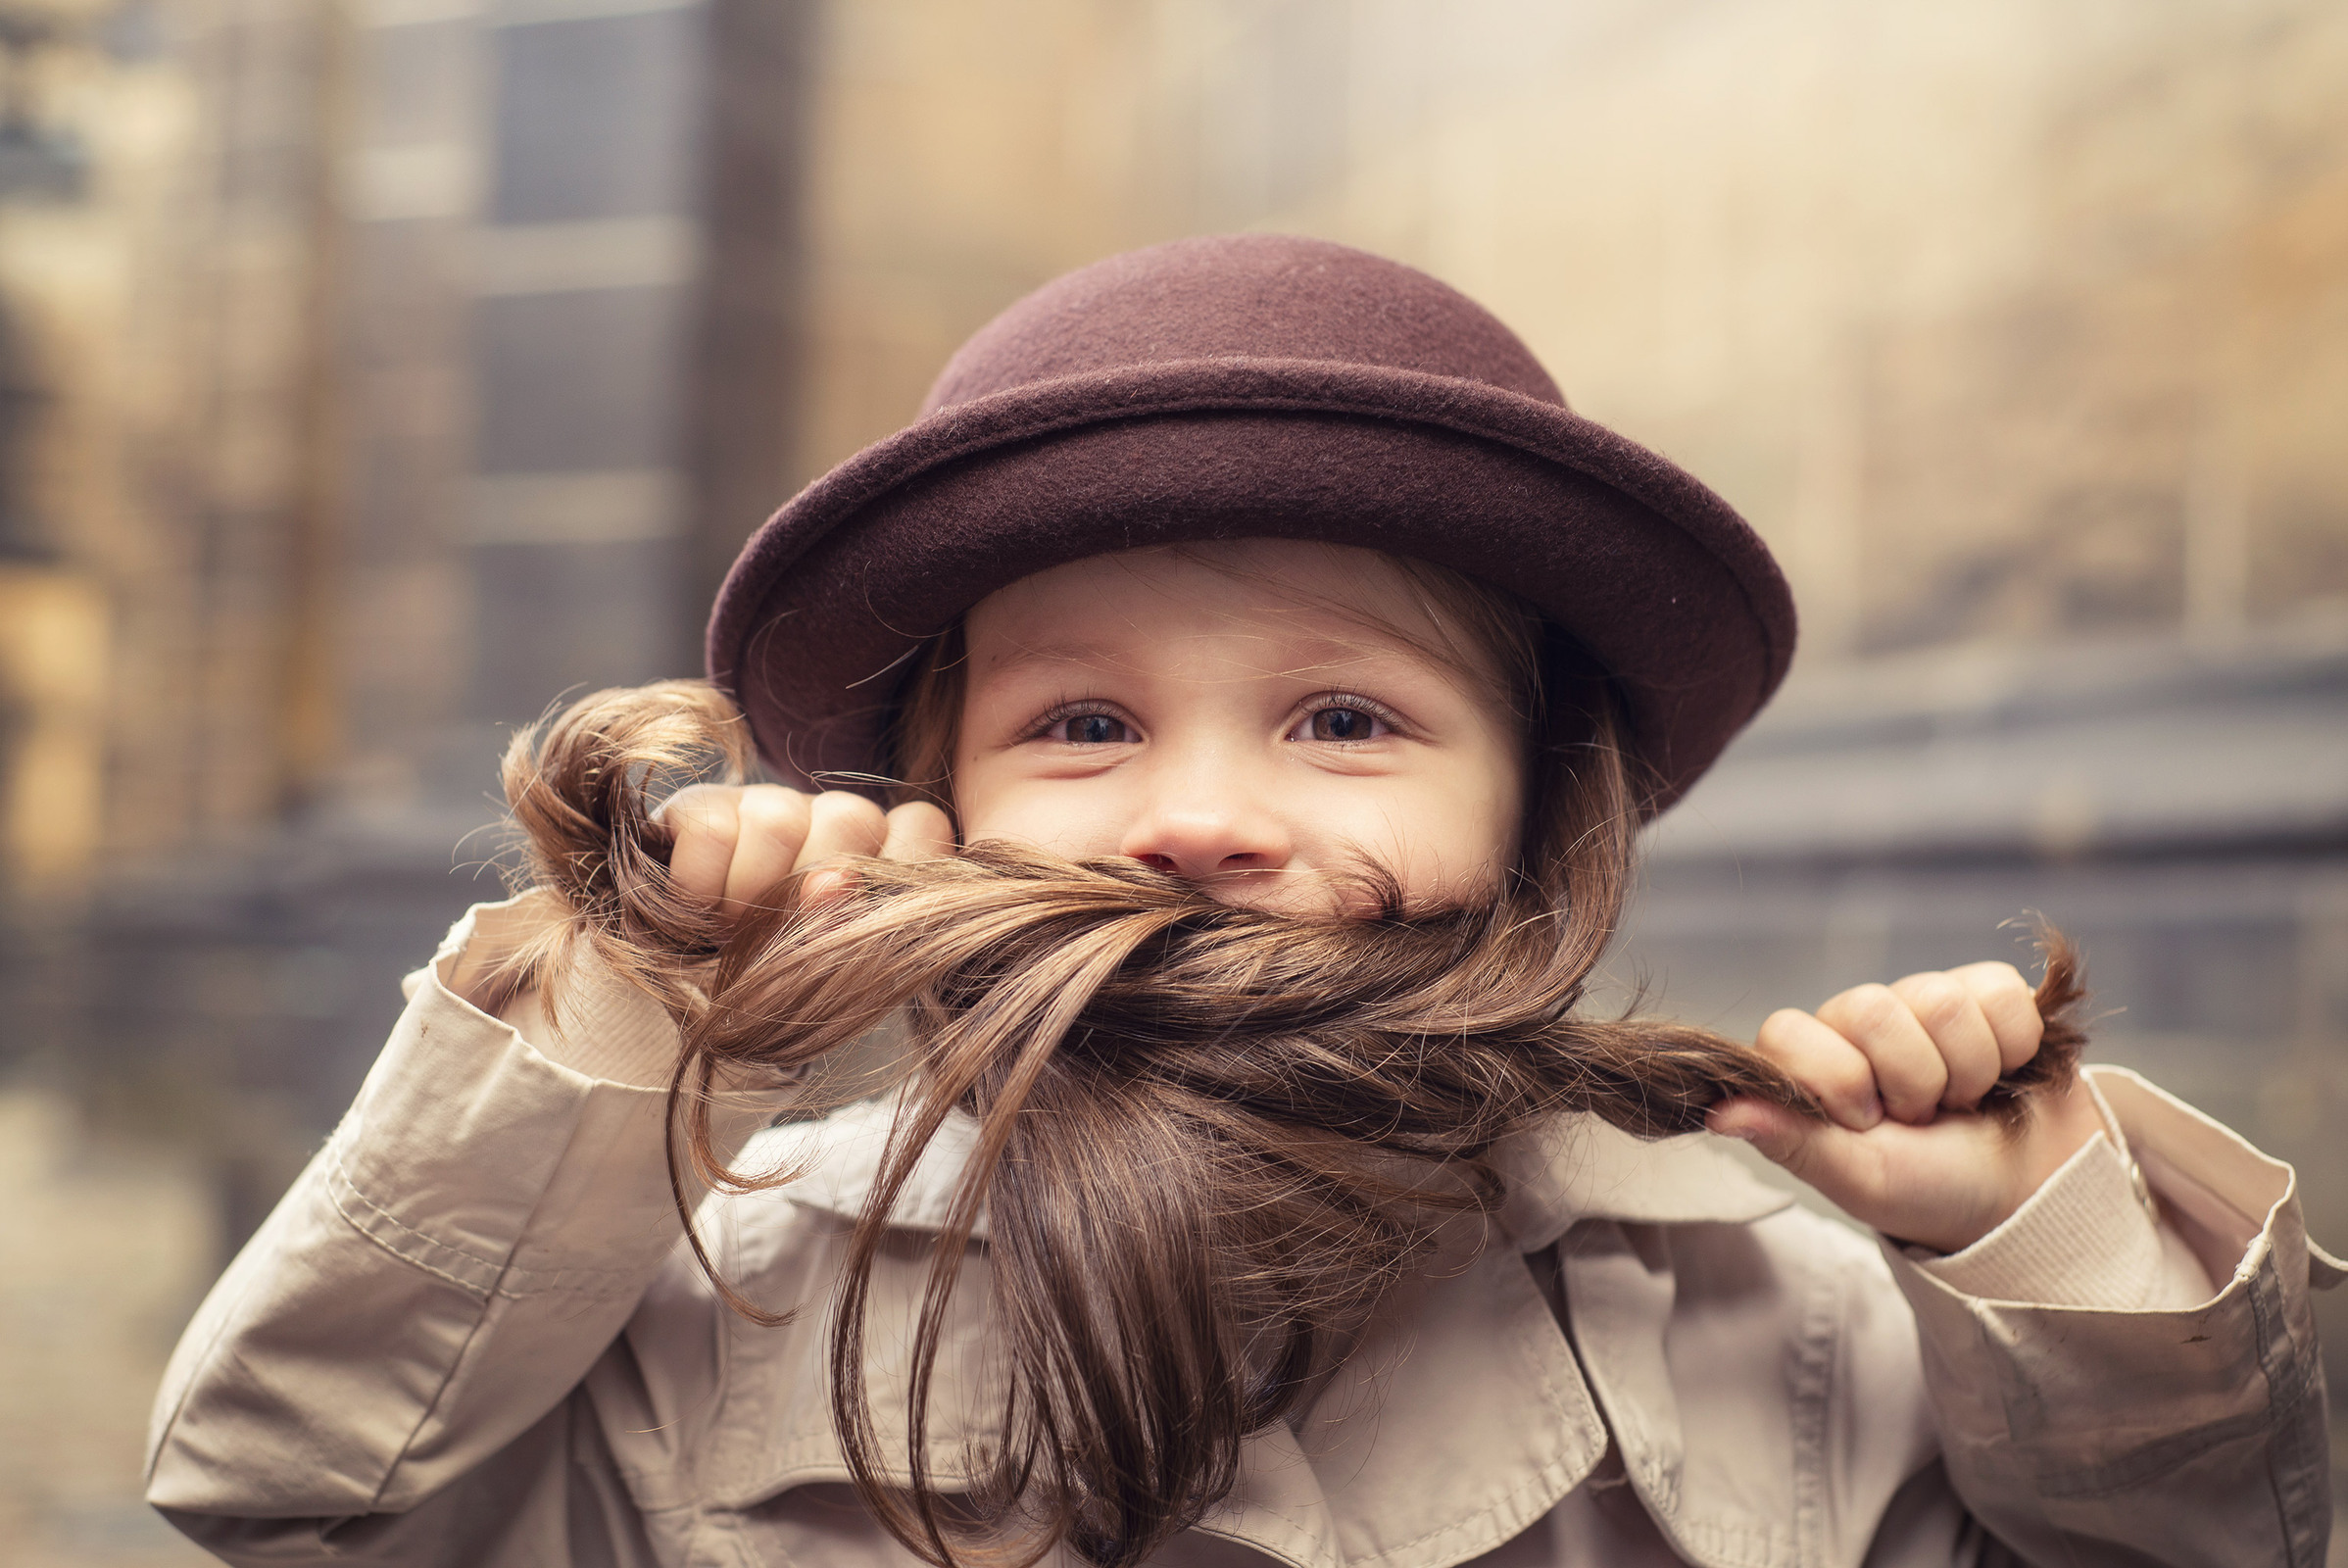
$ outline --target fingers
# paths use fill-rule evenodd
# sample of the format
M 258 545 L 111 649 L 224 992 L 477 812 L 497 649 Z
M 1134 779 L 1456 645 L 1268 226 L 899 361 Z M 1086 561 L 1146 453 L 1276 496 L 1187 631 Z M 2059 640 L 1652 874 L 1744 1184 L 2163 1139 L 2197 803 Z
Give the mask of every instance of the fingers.
M 1944 1070 L 1944 1083 L 1936 1106 L 1958 1110 L 1975 1105 L 1996 1081 L 2003 1069 L 1998 1039 L 1973 991 L 1953 974 L 1935 971 L 1909 975 L 1893 983 L 1889 989 L 1926 1031 Z
M 1948 1069 L 1931 1034 L 1906 1003 L 1888 986 L 1871 983 L 1840 993 L 1817 1008 L 1820 1020 L 1850 1043 L 1869 1062 L 1886 1113 L 1895 1119 L 1912 1123 L 1931 1119 L 1948 1084 Z
M 765 905 L 802 858 L 804 847 L 813 840 L 820 799 L 773 784 L 742 788 L 738 798 L 740 832 L 725 878 L 720 912 L 730 919 L 738 919 L 751 908 Z
M 1951 1252 L 1969 1245 L 2013 1211 L 2029 1189 L 2017 1190 L 2009 1168 L 2010 1141 L 1993 1119 L 1973 1115 L 1942 1116 L 1927 1127 L 1887 1120 L 1864 1134 L 1830 1122 L 1810 1121 L 1784 1107 L 1751 1099 L 1733 1099 L 1713 1107 L 1706 1119 L 1709 1130 L 1747 1142 L 1764 1156 L 1806 1183 L 1852 1217 L 1892 1236 Z
M 879 821 L 880 841 L 872 848 L 854 847 L 840 850 L 840 854 L 877 856 L 882 858 L 905 861 L 943 857 L 954 853 L 953 825 L 944 811 L 932 804 L 912 803 L 893 808 L 882 818 L 875 808 L 870 821 L 858 813 L 856 843 L 860 846 L 871 821 Z M 854 873 L 847 867 L 814 870 L 805 884 L 807 898 L 817 903 L 839 896 L 852 885 Z M 818 861 L 811 849 L 802 861 L 803 867 Z
M 792 870 L 808 873 L 803 884 L 803 896 L 816 903 L 836 896 L 849 885 L 849 874 L 843 869 L 813 869 L 842 857 L 871 857 L 880 853 L 888 831 L 882 808 L 864 797 L 845 791 L 827 791 L 809 798 L 811 821 Z
M 937 806 L 916 802 L 887 813 L 865 798 L 843 790 L 810 795 L 776 785 L 735 786 L 699 785 L 680 790 L 658 812 L 674 832 L 669 864 L 673 880 L 687 895 L 715 905 L 729 920 L 772 904 L 787 878 L 807 872 L 803 895 L 816 901 L 834 896 L 849 884 L 846 871 L 819 868 L 840 858 L 880 856 L 907 861 L 954 853 L 952 822 Z
M 1769 1160 L 1808 1184 L 1849 1213 L 1867 1223 L 1876 1223 L 1885 1185 L 1883 1142 L 1914 1131 L 1896 1123 L 1883 1122 L 1877 1132 L 1861 1133 L 1836 1124 L 1812 1121 L 1784 1106 L 1753 1099 L 1738 1098 L 1722 1102 L 1707 1114 L 1707 1130 L 1746 1142 Z
M 2031 1059 L 2044 1033 L 2030 986 L 2010 963 L 1981 963 L 1845 991 L 1810 1014 L 1788 1008 L 1763 1024 L 1756 1048 L 1811 1091 L 1826 1114 L 1818 1120 L 1756 1099 L 1731 1099 L 1706 1116 L 1710 1130 L 1743 1140 L 1860 1220 L 1891 1235 L 1950 1251 L 1969 1245 L 2000 1223 L 2101 1125 L 2086 1095 L 2032 1097 L 2019 1137 L 2001 1120 L 1970 1111 L 2000 1076 Z
M 882 858 L 906 861 L 940 858 L 953 854 L 955 846 L 953 825 L 946 812 L 932 803 L 916 802 L 898 807 L 887 813 L 885 838 L 879 853 Z
M 1909 975 L 1889 985 L 1865 985 L 1843 992 L 1820 1006 L 1815 1017 L 1788 1009 L 1770 1018 L 1757 1045 L 1814 1092 L 1837 1124 L 1863 1131 L 1883 1115 L 1921 1126 L 1941 1110 L 1975 1106 L 2002 1076 L 2031 1058 L 2043 1033 L 2032 991 L 2012 964 L 1989 962 Z
M 736 804 L 742 790 L 727 786 L 697 785 L 678 791 L 655 812 L 674 833 L 669 861 L 670 876 L 681 891 L 704 904 L 716 903 L 722 896 L 741 828 Z
M 2043 1021 L 2037 1009 L 2035 990 L 2014 965 L 2000 961 L 1984 961 L 1959 967 L 1948 972 L 1971 992 L 1996 1038 L 2002 1072 L 2010 1072 L 2033 1058 L 2043 1038 Z
M 1756 1039 L 1756 1049 L 1811 1092 L 1833 1122 L 1856 1130 L 1866 1130 L 1882 1120 L 1884 1113 L 1871 1063 L 1853 1043 L 1810 1013 L 1786 1007 L 1766 1018 Z
M 1709 1132 L 1750 1143 L 1765 1157 L 1800 1178 L 1821 1174 L 1816 1167 L 1822 1151 L 1830 1163 L 1837 1152 L 1860 1146 L 1847 1142 L 1857 1136 L 1842 1126 L 1814 1123 L 1785 1107 L 1752 1098 L 1733 1098 L 1713 1106 L 1706 1116 L 1706 1127 Z

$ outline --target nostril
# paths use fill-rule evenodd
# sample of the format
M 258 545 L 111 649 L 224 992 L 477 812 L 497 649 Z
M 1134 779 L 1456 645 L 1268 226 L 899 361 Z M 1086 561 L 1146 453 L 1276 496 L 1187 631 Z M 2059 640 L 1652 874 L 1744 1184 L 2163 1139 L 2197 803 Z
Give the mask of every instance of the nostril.
M 1132 858 L 1156 870 L 1170 874 L 1178 872 L 1177 862 L 1170 857 L 1164 854 L 1139 854 Z

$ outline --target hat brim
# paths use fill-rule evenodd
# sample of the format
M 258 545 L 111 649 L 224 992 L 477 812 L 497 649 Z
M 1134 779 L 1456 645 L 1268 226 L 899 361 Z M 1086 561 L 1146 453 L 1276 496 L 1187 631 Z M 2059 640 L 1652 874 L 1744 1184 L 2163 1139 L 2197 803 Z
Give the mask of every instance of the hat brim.
M 1628 704 L 1632 743 L 1657 785 L 1650 811 L 1682 795 L 1783 680 L 1795 640 L 1792 601 L 1763 544 L 1724 501 L 1669 461 L 1555 405 L 1468 380 L 1326 362 L 1227 359 L 1154 364 L 1033 384 L 947 409 L 859 453 L 784 506 L 750 542 L 721 589 L 708 633 L 709 673 L 742 704 L 765 761 L 789 783 L 860 785 L 884 765 L 879 743 L 908 655 L 983 597 L 1025 576 L 1077 559 L 1161 545 L 1250 536 L 1325 540 L 1427 560 L 1509 589 L 1536 604 L 1613 673 Z

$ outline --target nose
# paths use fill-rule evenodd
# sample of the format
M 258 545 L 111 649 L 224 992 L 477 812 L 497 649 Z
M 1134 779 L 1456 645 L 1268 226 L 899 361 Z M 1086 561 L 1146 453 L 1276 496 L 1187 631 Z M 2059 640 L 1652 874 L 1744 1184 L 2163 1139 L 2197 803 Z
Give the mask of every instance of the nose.
M 1294 847 L 1283 823 L 1249 791 L 1186 769 L 1184 776 L 1170 776 L 1157 783 L 1124 836 L 1117 853 L 1194 881 L 1249 880 L 1279 872 L 1289 865 Z

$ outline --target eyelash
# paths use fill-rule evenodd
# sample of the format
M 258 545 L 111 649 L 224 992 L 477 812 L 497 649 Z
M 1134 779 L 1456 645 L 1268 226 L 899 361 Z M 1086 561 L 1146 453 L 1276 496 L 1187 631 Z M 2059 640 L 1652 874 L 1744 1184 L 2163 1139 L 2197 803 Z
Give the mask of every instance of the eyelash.
M 1122 718 L 1112 705 L 1089 700 L 1060 702 L 1041 715 L 1021 738 L 1022 742 L 1052 738 L 1052 732 L 1071 719 L 1080 716 L 1099 715 Z
M 1407 727 L 1394 710 L 1358 693 L 1339 691 L 1318 694 L 1299 707 L 1297 720 L 1282 733 L 1290 733 L 1313 713 L 1328 709 L 1344 709 L 1364 713 L 1397 734 L 1407 733 Z M 1023 742 L 1052 738 L 1052 732 L 1075 717 L 1099 715 L 1123 719 L 1112 705 L 1089 699 L 1058 703 L 1040 716 L 1021 738 Z M 1319 742 L 1324 745 L 1359 745 L 1365 742 Z

